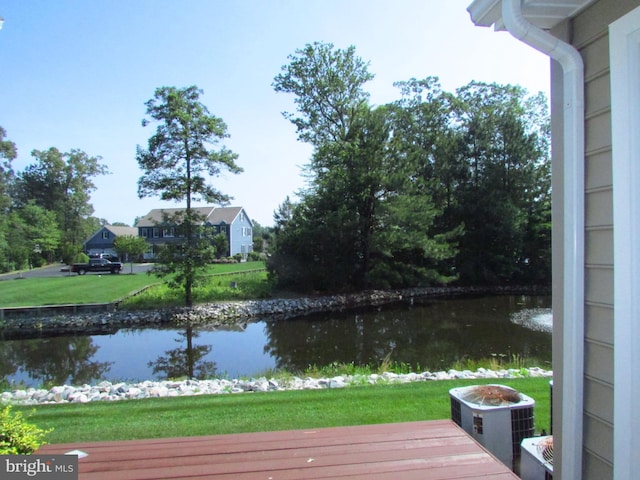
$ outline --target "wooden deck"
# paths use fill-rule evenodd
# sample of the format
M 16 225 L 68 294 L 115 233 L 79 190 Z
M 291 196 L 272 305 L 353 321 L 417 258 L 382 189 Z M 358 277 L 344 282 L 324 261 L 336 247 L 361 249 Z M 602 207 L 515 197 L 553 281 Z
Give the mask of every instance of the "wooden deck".
M 284 431 L 125 441 L 45 445 L 36 454 L 62 454 L 77 449 L 89 454 L 79 460 L 79 479 L 131 480 L 190 479 L 259 479 L 263 480 L 340 478 L 373 480 L 380 479 L 426 479 L 430 480 L 461 479 L 490 479 L 499 480 L 519 478 L 450 420 Z

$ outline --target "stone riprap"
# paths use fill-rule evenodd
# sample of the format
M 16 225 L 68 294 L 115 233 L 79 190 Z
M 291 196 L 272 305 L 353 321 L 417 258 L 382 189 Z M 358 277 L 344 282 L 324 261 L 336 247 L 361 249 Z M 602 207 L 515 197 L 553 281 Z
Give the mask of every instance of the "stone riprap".
M 338 388 L 368 384 L 372 385 L 460 379 L 507 379 L 527 377 L 551 377 L 553 372 L 535 367 L 528 369 L 489 370 L 481 368 L 474 372 L 467 370 L 459 371 L 455 370 L 432 372 L 397 374 L 389 372 L 367 375 L 347 375 L 328 378 L 306 378 L 292 377 L 268 379 L 264 377 L 246 380 L 237 379 L 231 380 L 223 379 L 171 381 L 147 381 L 136 383 L 115 383 L 104 381 L 95 385 L 69 386 L 57 386 L 47 390 L 31 388 L 22 390 L 6 391 L 0 395 L 1 403 L 24 404 L 29 405 L 59 403 L 85 403 L 95 401 L 111 401 L 166 397 L 294 390 Z
M 329 311 L 342 311 L 355 308 L 372 307 L 401 302 L 413 303 L 414 299 L 426 297 L 442 297 L 479 294 L 500 294 L 527 293 L 538 294 L 537 289 L 516 287 L 500 288 L 444 287 L 431 287 L 384 291 L 370 291 L 352 294 L 242 301 L 199 304 L 189 308 L 170 308 L 147 311 L 136 311 L 117 309 L 113 311 L 58 315 L 49 315 L 45 314 L 33 315 L 26 314 L 6 317 L 0 324 L 0 332 L 5 339 L 41 336 L 50 333 L 109 333 L 121 328 L 194 325 L 212 328 L 231 325 L 263 318 L 282 319 Z

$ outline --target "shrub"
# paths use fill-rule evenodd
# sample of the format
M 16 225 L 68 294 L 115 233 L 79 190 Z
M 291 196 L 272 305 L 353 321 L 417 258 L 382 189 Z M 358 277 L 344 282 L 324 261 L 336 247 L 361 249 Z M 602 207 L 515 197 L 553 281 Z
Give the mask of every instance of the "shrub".
M 88 263 L 89 261 L 89 256 L 82 252 L 76 254 L 73 258 L 72 264 L 73 263 Z
M 0 454 L 4 455 L 11 454 L 31 454 L 43 444 L 45 435 L 52 430 L 43 430 L 35 425 L 27 423 L 20 412 L 14 413 L 11 412 L 11 406 L 6 406 L 0 413 Z
M 258 261 L 262 259 L 263 259 L 263 257 L 260 252 L 252 251 L 248 253 L 248 261 Z

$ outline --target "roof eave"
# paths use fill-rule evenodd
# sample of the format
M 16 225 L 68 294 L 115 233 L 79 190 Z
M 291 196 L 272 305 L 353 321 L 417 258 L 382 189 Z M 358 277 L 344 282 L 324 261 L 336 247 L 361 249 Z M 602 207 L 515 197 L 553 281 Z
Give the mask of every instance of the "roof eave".
M 522 12 L 524 17 L 531 23 L 541 29 L 546 30 L 550 30 L 562 21 L 575 16 L 596 0 L 522 0 Z M 506 30 L 502 17 L 502 0 L 474 0 L 467 8 L 473 22 L 477 26 L 481 26 L 488 27 L 493 26 L 495 30 L 500 31 Z
M 501 17 L 501 0 L 474 0 L 467 8 L 473 22 L 477 26 L 489 27 L 496 24 Z

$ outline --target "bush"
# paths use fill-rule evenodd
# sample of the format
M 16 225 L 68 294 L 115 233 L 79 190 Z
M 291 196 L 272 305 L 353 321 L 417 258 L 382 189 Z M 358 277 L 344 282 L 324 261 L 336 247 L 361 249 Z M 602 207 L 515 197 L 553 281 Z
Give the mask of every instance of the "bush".
M 248 253 L 248 261 L 259 261 L 264 259 L 264 255 L 256 251 L 252 251 Z
M 31 454 L 46 442 L 42 439 L 52 430 L 43 430 L 32 424 L 27 423 L 20 412 L 12 414 L 10 406 L 6 406 L 0 413 L 0 454 L 4 455 L 11 454 Z
M 89 256 L 82 252 L 76 254 L 73 258 L 72 264 L 73 263 L 89 263 Z

